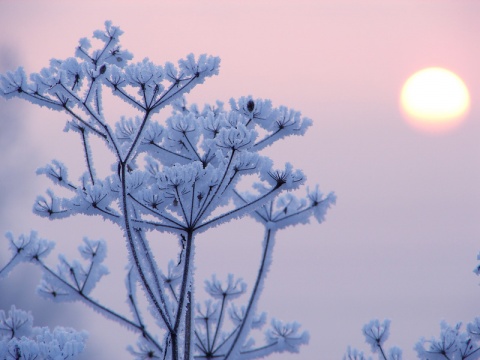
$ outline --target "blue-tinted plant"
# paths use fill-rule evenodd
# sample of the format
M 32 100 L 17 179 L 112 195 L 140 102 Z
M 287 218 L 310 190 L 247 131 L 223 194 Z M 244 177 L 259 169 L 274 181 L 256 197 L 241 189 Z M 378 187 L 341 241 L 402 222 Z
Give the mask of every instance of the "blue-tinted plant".
M 441 322 L 441 331 L 438 339 L 432 337 L 430 340 L 422 338 L 416 343 L 414 348 L 417 353 L 418 360 L 476 360 L 480 359 L 480 318 L 475 318 L 472 322 L 468 324 L 463 331 L 461 322 L 452 327 L 445 322 Z M 388 337 L 389 333 L 390 321 L 385 319 L 382 324 L 377 320 L 373 320 L 362 328 L 367 343 L 371 346 L 371 352 L 378 355 L 378 359 L 383 360 L 402 360 L 402 350 L 396 346 L 391 348 L 387 351 L 384 344 Z M 353 349 L 349 347 L 343 358 L 345 360 L 363 360 L 372 359 L 372 357 L 366 357 L 363 352 Z
M 477 317 L 462 330 L 462 323 L 458 323 L 454 326 L 449 325 L 443 321 L 441 323 L 441 331 L 438 339 L 432 338 L 429 340 L 422 338 L 415 344 L 414 348 L 417 353 L 418 359 L 423 360 L 480 360 L 480 317 Z M 402 350 L 395 346 L 386 351 L 384 344 L 388 338 L 390 333 L 390 320 L 384 320 L 381 324 L 379 320 L 373 320 L 366 324 L 362 329 L 366 342 L 370 345 L 372 354 L 377 354 L 380 360 L 402 360 Z M 373 357 L 368 357 L 361 351 L 354 348 L 348 347 L 343 359 L 346 360 L 371 360 Z M 476 275 L 480 275 L 480 264 L 473 271 Z M 480 260 L 480 255 L 479 253 L 476 260 Z
M 258 312 L 257 305 L 271 261 L 276 233 L 289 226 L 308 222 L 312 216 L 322 223 L 327 209 L 336 201 L 333 193 L 323 197 L 317 186 L 300 200 L 291 192 L 304 185 L 305 175 L 287 163 L 284 168 L 276 169 L 269 158 L 261 155 L 262 150 L 288 135 L 303 135 L 312 122 L 298 112 L 285 107 L 273 108 L 270 101 L 245 97 L 231 101 L 227 110 L 221 102 L 200 109 L 195 105 L 188 106 L 183 96 L 207 78 L 218 73 L 220 60 L 215 57 L 189 55 L 175 66 L 171 62 L 159 67 L 147 59 L 132 64 L 133 55 L 119 46 L 120 29 L 107 22 L 104 30 L 94 32 L 94 38 L 102 43 L 101 47 L 92 51 L 89 39 L 81 39 L 74 57 L 63 60 L 52 59 L 49 67 L 27 77 L 22 67 L 1 77 L 1 94 L 7 99 L 15 97 L 70 115 L 65 130 L 78 133 L 85 157 L 85 171 L 79 180 L 70 179 L 65 164 L 57 160 L 37 171 L 71 193 L 70 197 L 59 197 L 51 190 L 36 199 L 33 212 L 49 219 L 60 219 L 79 214 L 96 215 L 112 222 L 122 229 L 129 255 L 129 269 L 125 283 L 131 312 L 130 316 L 117 313 L 92 298 L 89 293 L 108 271 L 103 264 L 106 254 L 105 242 L 86 239 L 79 249 L 83 261 L 71 261 L 61 255 L 56 271 L 43 262 L 53 244 L 37 238 L 35 233 L 17 238 L 9 236 L 13 257 L 3 271 L 5 275 L 18 261 L 33 262 L 44 272 L 38 293 L 55 301 L 80 301 L 139 334 L 138 347 L 128 347 L 135 359 L 254 359 L 276 352 L 295 351 L 309 339 L 296 323 L 284 324 L 274 319 L 265 333 L 265 344 L 255 345 L 249 330 L 264 326 L 265 316 Z M 256 280 L 248 294 L 245 283 L 230 276 L 225 283 L 214 277 L 205 284 L 211 298 L 202 305 L 195 300 L 193 266 L 197 235 L 211 228 L 244 216 L 251 216 L 264 226 L 263 250 Z M 169 263 L 167 268 L 156 262 L 148 238 L 151 232 L 170 233 L 178 237 L 180 245 L 178 259 Z M 115 159 L 110 176 L 98 177 L 90 144 L 92 137 L 100 139 Z M 132 118 L 123 117 L 116 122 L 105 114 L 102 94 L 107 90 L 131 106 L 138 114 Z M 148 312 L 156 321 L 157 327 L 147 326 L 136 295 L 138 284 L 149 304 Z M 240 191 L 238 185 L 247 174 L 257 179 L 250 192 Z M 173 114 L 161 123 L 158 115 L 169 104 Z M 233 301 L 242 296 L 247 299 L 241 307 L 234 306 Z

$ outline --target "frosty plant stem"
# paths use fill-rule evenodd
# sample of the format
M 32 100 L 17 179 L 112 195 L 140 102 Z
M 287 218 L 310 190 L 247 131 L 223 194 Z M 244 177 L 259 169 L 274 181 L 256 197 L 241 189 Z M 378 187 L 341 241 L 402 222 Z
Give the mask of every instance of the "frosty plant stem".
M 273 247 L 273 235 L 271 229 L 267 229 L 265 235 L 263 250 L 260 267 L 257 276 L 245 313 L 244 318 L 245 320 L 241 323 L 234 339 L 232 345 L 225 356 L 225 360 L 229 359 L 232 353 L 238 352 L 238 345 L 244 336 L 244 329 L 251 325 L 252 319 L 253 307 L 256 303 L 260 295 L 260 289 L 264 285 L 260 283 L 263 282 L 268 271 L 268 266 L 270 263 L 271 252 Z
M 65 131 L 79 134 L 85 161 L 84 174 L 76 181 L 69 179 L 66 166 L 57 160 L 37 171 L 68 191 L 72 196 L 61 198 L 48 189 L 47 196 L 38 196 L 34 206 L 34 213 L 52 220 L 83 214 L 99 216 L 122 229 L 128 252 L 126 282 L 126 296 L 131 315 L 116 313 L 92 297 L 91 292 L 102 277 L 108 272 L 103 262 L 106 256 L 105 242 L 85 239 L 79 250 L 84 262 L 69 261 L 61 254 L 57 272 L 42 260 L 52 251 L 53 243 L 40 239 L 33 233 L 16 238 L 8 234 L 12 257 L 0 273 L 5 276 L 17 263 L 24 261 L 38 264 L 44 275 L 38 293 L 55 301 L 80 300 L 110 319 L 127 326 L 140 334 L 136 347 L 129 346 L 128 350 L 134 359 L 157 358 L 167 360 L 215 359 L 226 360 L 255 359 L 277 352 L 298 352 L 300 346 L 308 341 L 308 333 L 300 331 L 298 323 L 283 323 L 274 319 L 265 333 L 265 343 L 256 346 L 250 330 L 265 327 L 265 315 L 257 312 L 257 305 L 271 261 L 275 234 L 286 227 L 309 222 L 311 217 L 322 223 L 328 209 L 335 201 L 334 194 L 322 195 L 317 186 L 301 199 L 293 193 L 305 184 L 305 175 L 288 163 L 281 169 L 273 169 L 272 160 L 260 154 L 263 149 L 290 135 L 303 135 L 312 122 L 297 111 L 282 106 L 274 108 L 269 100 L 255 99 L 250 96 L 230 100 L 229 110 L 220 101 L 201 110 L 195 105 L 187 105 L 185 95 L 208 78 L 218 73 L 220 60 L 216 57 L 189 55 L 175 66 L 171 62 L 159 67 L 147 59 L 132 64 L 133 55 L 119 46 L 120 29 L 106 21 L 105 30 L 94 31 L 94 37 L 104 45 L 93 51 L 89 39 L 81 39 L 74 57 L 63 60 L 53 59 L 48 67 L 28 77 L 21 67 L 0 77 L 0 94 L 6 98 L 18 97 L 52 110 L 65 112 L 69 117 Z M 233 302 L 247 292 L 246 284 L 229 274 L 224 284 L 214 276 L 204 284 L 209 297 L 204 303 L 196 301 L 194 267 L 195 248 L 202 245 L 197 235 L 214 227 L 246 216 L 252 217 L 265 227 L 261 261 L 250 296 L 243 306 L 236 307 Z M 178 257 L 167 264 L 158 263 L 151 248 L 152 233 L 171 234 L 179 239 Z M 90 141 L 90 135 L 98 137 L 115 159 L 108 176 L 100 179 Z M 114 99 L 121 99 L 133 108 L 133 115 L 127 114 L 115 122 L 104 109 L 103 94 L 105 90 L 111 91 Z M 2 351 L 21 352 L 19 339 L 3 341 L 0 337 L 0 359 Z M 247 192 L 239 190 L 246 174 L 256 182 Z M 169 105 L 173 114 L 162 122 L 157 113 Z M 149 305 L 146 310 L 138 305 L 137 286 Z M 68 333 L 74 344 L 83 344 L 86 338 Z M 80 353 L 83 347 L 75 345 L 77 350 L 63 353 L 71 359 Z M 239 240 L 224 233 L 225 242 Z M 38 360 L 46 357 L 37 351 Z

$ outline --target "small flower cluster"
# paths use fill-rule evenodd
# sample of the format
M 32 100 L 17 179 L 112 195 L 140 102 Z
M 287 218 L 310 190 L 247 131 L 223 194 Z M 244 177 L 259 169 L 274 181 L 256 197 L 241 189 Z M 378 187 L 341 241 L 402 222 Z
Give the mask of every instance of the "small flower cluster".
M 467 324 L 466 328 L 463 332 L 461 323 L 451 326 L 444 322 L 441 323 L 440 337 L 438 339 L 432 338 L 429 340 L 422 338 L 415 346 L 415 350 L 420 360 L 476 360 L 480 359 L 480 318 L 475 318 L 472 323 Z M 378 353 L 380 359 L 387 360 L 402 360 L 402 351 L 397 347 L 391 347 L 387 353 L 383 345 L 388 338 L 390 325 L 390 320 L 384 320 L 383 324 L 377 320 L 373 320 L 363 327 L 363 331 L 366 341 L 371 347 L 372 353 Z M 343 359 L 346 360 L 368 360 L 364 353 L 349 347 Z
M 230 302 L 246 293 L 246 284 L 240 279 L 235 280 L 230 273 L 224 286 L 214 275 L 211 281 L 205 281 L 205 290 L 215 301 L 207 300 L 203 307 L 197 304 L 196 333 L 199 348 L 198 355 L 202 358 L 227 358 L 238 341 L 244 325 L 253 305 L 253 299 L 245 306 L 238 308 Z M 258 346 L 252 337 L 244 340 L 244 344 L 238 351 L 237 356 L 243 359 L 249 359 L 260 358 L 276 352 L 298 352 L 300 345 L 308 343 L 309 337 L 308 333 L 299 331 L 300 327 L 299 323 L 286 323 L 273 319 L 270 327 L 265 332 L 265 344 Z M 250 329 L 261 329 L 266 323 L 266 314 L 262 313 L 249 320 Z M 233 327 L 226 326 L 226 315 L 229 304 L 228 314 Z
M 385 352 L 384 344 L 389 337 L 390 329 L 390 320 L 386 319 L 381 324 L 379 320 L 375 319 L 364 325 L 362 330 L 366 341 L 370 346 L 372 353 L 378 353 L 379 359 L 386 360 L 402 360 L 402 350 L 395 346 L 386 351 Z M 372 360 L 372 357 L 367 357 L 363 352 L 348 346 L 346 353 L 343 358 L 343 360 Z
M 76 332 L 74 329 L 57 327 L 52 332 L 46 327 L 39 328 L 33 326 L 33 317 L 28 313 L 13 307 L 6 313 L 0 309 L 0 359 L 9 360 L 59 360 L 74 359 L 83 351 L 87 337 L 86 332 Z

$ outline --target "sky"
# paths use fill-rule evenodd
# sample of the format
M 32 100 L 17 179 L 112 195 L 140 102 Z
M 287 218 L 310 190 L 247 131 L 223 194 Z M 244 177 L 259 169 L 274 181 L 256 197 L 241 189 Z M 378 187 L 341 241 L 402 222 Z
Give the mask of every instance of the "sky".
M 401 1 L 384 0 L 250 1 L 50 1 L 0 0 L 0 65 L 2 72 L 22 64 L 29 73 L 39 71 L 52 58 L 72 57 L 79 38 L 88 37 L 108 19 L 126 31 L 120 43 L 140 61 L 146 56 L 155 63 L 175 62 L 189 53 L 217 55 L 221 58 L 220 74 L 197 87 L 186 99 L 201 104 L 249 95 L 299 110 L 314 123 L 304 137 L 287 139 L 264 151 L 278 164 L 288 161 L 305 172 L 311 185 L 318 183 L 324 192 L 335 191 L 338 198 L 325 223 L 300 226 L 280 233 L 260 306 L 272 317 L 299 322 L 310 334 L 310 343 L 297 355 L 273 356 L 277 359 L 341 359 L 348 345 L 367 350 L 361 334 L 362 325 L 375 318 L 392 320 L 391 337 L 387 344 L 401 346 L 407 359 L 414 357 L 413 346 L 420 337 L 438 336 L 440 320 L 465 323 L 479 315 L 480 279 L 473 274 L 480 245 L 480 43 L 479 2 L 471 0 Z M 74 175 L 82 160 L 78 140 L 62 132 L 67 116 L 18 101 L 0 101 L 0 145 L 3 163 L 0 169 L 0 234 L 10 230 L 19 235 L 36 228 L 41 236 L 57 241 L 58 251 L 73 256 L 84 235 L 105 239 L 109 246 L 108 266 L 112 272 L 95 295 L 115 308 L 127 311 L 123 298 L 123 272 L 126 249 L 118 230 L 94 217 L 51 222 L 30 213 L 35 197 L 53 185 L 34 171 L 54 158 L 64 161 Z M 34 267 L 23 266 L 0 284 L 0 306 L 6 309 L 13 303 L 32 312 L 38 325 L 64 325 L 87 330 L 91 334 L 84 360 L 101 353 L 106 358 L 129 359 L 122 343 L 134 343 L 136 339 L 81 304 L 51 304 L 33 294 L 39 276 Z M 470 92 L 472 106 L 459 126 L 441 134 L 421 131 L 408 124 L 399 106 L 400 89 L 408 77 L 420 69 L 433 66 L 445 67 L 462 78 Z M 197 247 L 197 289 L 214 272 L 223 278 L 231 271 L 251 284 L 260 255 L 261 227 L 246 218 L 204 235 Z M 7 260 L 6 244 L 0 241 L 0 264 Z M 119 117 L 126 108 L 119 105 L 112 114 Z

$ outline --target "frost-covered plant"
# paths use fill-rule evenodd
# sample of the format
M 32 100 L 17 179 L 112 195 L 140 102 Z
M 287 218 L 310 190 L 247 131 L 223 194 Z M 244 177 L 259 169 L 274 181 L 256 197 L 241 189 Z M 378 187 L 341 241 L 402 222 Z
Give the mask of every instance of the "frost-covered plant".
M 439 340 L 432 338 L 429 340 L 422 338 L 416 343 L 414 348 L 417 353 L 418 359 L 423 360 L 476 360 L 480 359 L 480 317 L 476 317 L 462 332 L 462 323 L 458 323 L 454 326 L 450 326 L 446 322 L 442 321 L 440 325 L 441 329 Z M 362 328 L 363 333 L 368 344 L 370 345 L 372 353 L 377 353 L 380 360 L 402 360 L 402 350 L 396 346 L 391 348 L 386 352 L 384 346 L 385 341 L 388 339 L 390 331 L 390 320 L 385 320 L 381 324 L 379 320 L 372 320 Z M 348 346 L 346 353 L 343 358 L 345 360 L 371 360 L 371 357 L 366 357 L 363 352 Z M 480 275 L 480 265 L 477 265 L 473 271 L 476 275 Z M 480 260 L 480 252 L 477 256 L 477 260 Z
M 52 332 L 46 327 L 33 327 L 33 318 L 31 314 L 13 307 L 6 313 L 0 309 L 0 360 L 58 360 L 73 359 L 83 351 L 87 337 L 87 332 L 78 332 L 70 328 L 56 327 Z M 0 278 L 6 277 L 16 264 L 23 262 L 34 262 L 47 269 L 43 261 L 53 248 L 53 243 L 38 238 L 36 232 L 32 232 L 29 236 L 21 236 L 15 239 L 11 233 L 6 233 L 13 256 L 0 270 Z
M 372 353 L 377 353 L 380 360 L 402 360 L 402 351 L 396 347 L 391 348 L 388 352 L 385 351 L 384 344 L 389 337 L 390 325 L 390 320 L 384 320 L 381 324 L 379 320 L 373 320 L 363 326 L 362 331 L 366 341 L 370 346 Z M 361 351 L 354 348 L 348 347 L 345 356 L 344 354 L 343 360 L 372 360 L 372 357 L 368 357 Z
M 432 338 L 429 340 L 422 338 L 418 341 L 414 348 L 417 353 L 418 359 L 423 360 L 476 360 L 480 359 L 480 318 L 476 317 L 462 332 L 462 324 L 459 323 L 454 326 L 450 326 L 446 322 L 442 322 L 440 336 L 438 339 Z M 384 344 L 388 337 L 389 333 L 390 321 L 385 319 L 382 324 L 377 320 L 373 320 L 362 328 L 367 343 L 371 346 L 372 353 L 377 353 L 380 360 L 402 360 L 402 352 L 400 348 L 396 347 L 391 347 L 387 353 L 385 350 Z M 368 360 L 363 353 L 349 347 L 343 359 L 346 360 Z
M 51 332 L 47 327 L 38 328 L 33 326 L 33 317 L 25 311 L 19 310 L 12 306 L 7 315 L 3 310 L 0 310 L 0 359 L 7 360 L 31 359 L 32 360 L 61 360 L 74 358 L 83 351 L 87 335 L 85 332 L 76 332 L 74 329 L 58 327 Z
M 245 97 L 230 101 L 229 110 L 220 102 L 200 110 L 196 105 L 187 106 L 184 95 L 207 78 L 218 73 L 220 60 L 215 57 L 189 55 L 175 66 L 171 62 L 159 67 L 147 59 L 132 64 L 133 55 L 119 46 L 120 29 L 107 22 L 104 31 L 95 31 L 94 36 L 103 45 L 92 51 L 89 39 L 81 39 L 74 57 L 63 60 L 53 59 L 48 67 L 28 78 L 21 67 L 0 77 L 1 94 L 6 98 L 18 97 L 52 110 L 65 112 L 70 116 L 65 131 L 77 132 L 84 150 L 86 170 L 78 181 L 70 179 L 65 164 L 56 160 L 37 171 L 73 194 L 62 199 L 49 190 L 35 201 L 34 213 L 50 219 L 62 219 L 76 214 L 96 215 L 117 225 L 122 229 L 129 255 L 129 269 L 125 283 L 131 312 L 130 316 L 117 313 L 92 298 L 91 291 L 108 270 L 103 264 L 106 254 L 105 242 L 85 239 L 79 250 L 84 261 L 70 261 L 62 255 L 57 269 L 52 269 L 43 261 L 54 245 L 38 238 L 35 233 L 17 238 L 8 235 L 13 256 L 5 268 L 5 274 L 19 261 L 29 261 L 39 266 L 44 274 L 38 293 L 56 301 L 80 301 L 139 334 L 138 346 L 128 348 L 135 359 L 254 359 L 276 352 L 297 352 L 300 345 L 308 341 L 308 333 L 300 331 L 298 323 L 287 324 L 274 320 L 266 331 L 264 344 L 256 345 L 250 331 L 265 325 L 265 315 L 258 311 L 257 304 L 271 262 L 276 233 L 288 226 L 308 222 L 312 216 L 322 223 L 327 209 L 336 201 L 333 193 L 324 197 L 317 187 L 307 191 L 306 197 L 299 199 L 291 191 L 300 188 L 305 182 L 304 174 L 287 163 L 282 169 L 274 168 L 271 160 L 260 154 L 262 149 L 289 135 L 303 135 L 312 122 L 298 112 L 284 107 L 273 108 L 270 101 Z M 193 266 L 197 234 L 242 216 L 251 216 L 264 226 L 261 260 L 255 282 L 241 307 L 232 303 L 247 292 L 246 284 L 231 276 L 223 283 L 215 277 L 205 283 L 211 299 L 202 304 L 195 300 Z M 156 262 L 151 247 L 151 232 L 168 233 L 178 237 L 180 245 L 178 259 L 169 263 L 167 269 Z M 139 114 L 133 118 L 122 117 L 116 124 L 105 114 L 102 94 L 106 89 L 131 106 Z M 90 144 L 92 137 L 99 138 L 116 159 L 107 178 L 98 177 Z M 149 326 L 135 294 L 138 284 L 149 304 L 148 311 L 158 327 Z M 250 192 L 241 191 L 239 185 L 246 174 L 257 180 Z M 157 114 L 169 104 L 174 113 L 162 123 Z

